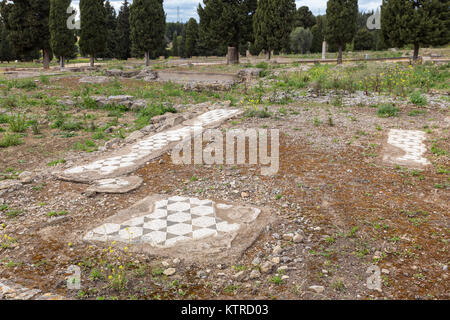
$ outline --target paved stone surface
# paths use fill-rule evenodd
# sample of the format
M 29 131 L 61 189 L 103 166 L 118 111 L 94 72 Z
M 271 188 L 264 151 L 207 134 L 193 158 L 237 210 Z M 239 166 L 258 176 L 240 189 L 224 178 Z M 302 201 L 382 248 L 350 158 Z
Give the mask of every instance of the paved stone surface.
M 183 126 L 179 126 L 173 129 L 161 132 L 141 140 L 130 146 L 128 146 L 116 151 L 112 155 L 95 161 L 88 164 L 74 167 L 66 170 L 59 175 L 60 179 L 82 182 L 88 182 L 101 179 L 117 177 L 132 172 L 147 161 L 157 157 L 170 149 L 170 145 L 172 145 L 191 135 L 191 133 L 200 128 L 205 128 L 219 123 L 242 112 L 235 109 L 215 109 L 185 122 L 187 125 Z
M 130 176 L 128 177 L 123 177 L 107 179 L 103 179 L 95 181 L 94 185 L 88 188 L 87 191 L 91 192 L 104 193 L 126 193 L 136 189 L 140 187 L 143 183 L 143 179 L 139 177 L 135 176 Z
M 151 253 L 180 257 L 185 259 L 200 255 L 208 258 L 217 257 L 230 257 L 239 255 L 257 238 L 270 217 L 266 210 L 250 207 L 243 207 L 235 204 L 217 203 L 213 201 L 178 196 L 166 197 L 159 195 L 153 195 L 143 200 L 127 210 L 123 210 L 98 227 L 88 231 L 83 238 L 84 241 L 92 241 L 101 242 L 107 245 L 113 242 L 118 243 Z M 186 257 L 186 252 L 190 252 L 190 257 Z
M 431 164 L 423 155 L 426 151 L 426 147 L 424 143 L 425 137 L 425 132 L 414 130 L 407 130 L 391 129 L 387 141 L 388 146 L 387 146 L 383 160 L 392 163 L 413 166 L 425 166 Z

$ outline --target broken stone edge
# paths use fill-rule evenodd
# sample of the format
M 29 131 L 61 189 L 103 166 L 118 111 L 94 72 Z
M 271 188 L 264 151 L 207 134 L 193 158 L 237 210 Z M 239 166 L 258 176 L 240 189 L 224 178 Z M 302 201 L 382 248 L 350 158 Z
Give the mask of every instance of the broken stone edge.
M 125 177 L 117 177 L 117 179 L 121 179 L 126 181 L 130 184 L 123 186 L 119 188 L 113 188 L 103 187 L 99 185 L 95 184 L 90 187 L 85 191 L 88 192 L 103 193 L 120 194 L 127 193 L 134 190 L 138 189 L 142 184 L 144 180 L 140 177 L 136 176 L 129 176 Z

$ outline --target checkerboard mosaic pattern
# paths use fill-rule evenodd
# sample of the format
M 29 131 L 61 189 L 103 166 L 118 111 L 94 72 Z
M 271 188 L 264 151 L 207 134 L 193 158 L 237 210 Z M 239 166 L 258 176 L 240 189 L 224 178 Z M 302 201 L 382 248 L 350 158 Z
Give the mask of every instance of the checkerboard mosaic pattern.
M 133 244 L 140 243 L 147 243 L 156 247 L 170 247 L 175 245 L 178 241 L 194 240 L 198 240 L 209 237 L 216 236 L 221 233 L 226 233 L 238 231 L 241 225 L 235 223 L 229 223 L 217 217 L 213 201 L 193 198 L 175 196 L 155 202 L 153 213 L 131 219 L 120 224 L 112 223 L 107 223 L 87 233 L 84 240 L 109 241 L 116 241 Z M 227 204 L 226 208 L 233 208 Z
M 406 153 L 402 156 L 394 159 L 396 161 L 400 161 L 414 162 L 420 165 L 427 165 L 431 163 L 422 155 L 426 152 L 426 147 L 423 142 L 425 139 L 425 133 L 421 131 L 413 130 L 407 130 L 391 129 L 389 133 L 388 140 L 387 142 L 391 145 L 401 149 Z
M 86 172 L 95 172 L 101 175 L 108 175 L 119 169 L 134 166 L 139 161 L 147 157 L 153 153 L 161 150 L 172 142 L 180 141 L 190 136 L 195 127 L 207 125 L 215 122 L 224 120 L 238 113 L 238 110 L 229 109 L 215 109 L 199 116 L 195 120 L 193 126 L 186 126 L 179 129 L 170 130 L 156 134 L 148 138 L 142 140 L 133 145 L 130 152 L 124 155 L 116 156 L 105 159 L 95 161 L 87 165 L 73 167 L 64 171 L 64 174 L 78 174 Z

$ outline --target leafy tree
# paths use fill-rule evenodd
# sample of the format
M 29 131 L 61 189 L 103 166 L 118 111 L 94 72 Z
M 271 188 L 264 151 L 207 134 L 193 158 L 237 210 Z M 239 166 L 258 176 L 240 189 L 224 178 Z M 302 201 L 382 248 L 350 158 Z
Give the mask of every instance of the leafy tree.
M 81 51 L 90 55 L 90 64 L 93 68 L 95 56 L 105 50 L 107 35 L 105 11 L 103 4 L 103 0 L 80 0 L 80 12 L 81 26 L 79 43 Z
M 302 27 L 306 29 L 311 29 L 316 23 L 316 19 L 313 14 L 309 9 L 310 8 L 306 6 L 302 6 L 297 10 L 295 20 L 295 26 L 298 27 Z
M 329 0 L 327 3 L 326 17 L 327 17 L 326 31 L 325 33 L 327 42 L 336 45 L 338 48 L 338 64 L 342 64 L 342 52 L 346 43 L 352 42 L 356 32 L 356 28 L 358 13 L 358 0 Z
M 21 56 L 25 56 L 37 49 L 42 50 L 44 69 L 48 69 L 52 54 L 50 46 L 49 16 L 50 6 L 49 0 L 15 0 L 13 1 L 2 1 L 1 6 L 2 16 L 9 33 L 10 42 L 13 46 L 16 53 Z
M 420 46 L 429 45 L 440 45 L 449 43 L 450 31 L 450 13 L 448 0 L 383 0 L 381 12 L 381 24 L 383 36 L 390 44 L 397 46 L 403 46 L 411 43 L 414 47 L 413 59 L 415 62 L 418 58 Z
M 59 56 L 60 62 L 60 67 L 63 68 L 64 66 L 64 61 L 65 57 L 69 57 L 73 55 L 75 47 L 76 39 L 74 32 L 67 27 L 67 20 L 71 14 L 67 14 L 67 8 L 70 6 L 71 0 L 50 0 L 50 8 L 49 25 L 51 38 L 50 39 L 50 43 L 54 54 Z
M 190 18 L 186 26 L 186 31 L 185 50 L 186 56 L 190 58 L 196 54 L 196 51 L 198 39 L 198 26 L 197 22 L 194 18 Z
M 135 51 L 140 52 L 144 52 L 145 56 L 145 62 L 146 66 L 149 66 L 150 53 L 153 52 L 155 54 L 160 51 L 164 43 L 165 25 L 165 15 L 162 2 L 164 0 L 134 0 L 130 8 L 130 16 L 131 40 Z
M 6 61 L 8 62 L 15 59 L 15 55 L 11 44 L 8 37 L 8 31 L 3 21 L 3 17 L 0 17 L 0 62 Z
M 358 30 L 355 36 L 354 41 L 354 50 L 372 50 L 376 49 L 376 44 L 375 33 L 374 33 L 364 28 Z
M 257 9 L 254 18 L 254 25 L 253 23 L 255 42 L 255 46 L 266 50 L 268 54 L 268 59 L 270 59 L 272 50 L 278 51 L 285 50 L 289 50 L 289 37 L 295 19 L 296 7 L 294 0 L 259 0 Z
M 311 31 L 302 27 L 298 27 L 292 31 L 290 35 L 290 42 L 291 48 L 294 53 L 299 53 L 304 54 L 310 51 L 313 36 Z
M 237 48 L 236 53 L 238 54 L 239 49 L 246 47 L 247 43 L 253 41 L 253 36 L 252 21 L 257 5 L 257 0 L 203 0 L 203 7 L 200 3 L 197 11 L 200 19 L 199 26 L 199 53 L 206 55 L 224 55 L 227 51 L 228 46 Z M 236 55 L 233 60 L 238 61 L 240 55 Z
M 116 48 L 114 56 L 118 59 L 122 60 L 126 60 L 130 57 L 131 51 L 130 28 L 129 18 L 130 16 L 130 9 L 129 4 L 127 0 L 125 0 L 119 11 L 117 19 L 116 36 Z

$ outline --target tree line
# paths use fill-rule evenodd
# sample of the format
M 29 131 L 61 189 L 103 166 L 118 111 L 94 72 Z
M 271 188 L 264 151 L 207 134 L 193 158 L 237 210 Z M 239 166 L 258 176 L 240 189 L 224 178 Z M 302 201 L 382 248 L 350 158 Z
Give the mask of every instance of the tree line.
M 231 60 L 236 61 L 248 51 L 255 56 L 264 50 L 270 59 L 271 53 L 314 53 L 322 51 L 322 42 L 327 41 L 329 51 L 338 52 L 338 62 L 342 62 L 342 51 L 347 50 L 382 50 L 392 46 L 412 45 L 414 49 L 414 60 L 418 58 L 419 48 L 426 45 L 441 45 L 449 43 L 449 0 L 383 0 L 381 8 L 381 30 L 367 30 L 366 21 L 374 12 L 363 13 L 358 11 L 358 0 L 328 0 L 325 15 L 314 16 L 307 6 L 296 8 L 295 0 L 204 0 L 197 8 L 199 20 L 192 18 L 186 23 L 167 23 L 162 0 L 134 0 L 132 4 L 124 0 L 117 16 L 109 1 L 99 0 L 80 0 L 81 31 L 68 29 L 65 23 L 72 13 L 66 13 L 71 0 L 3 0 L 0 4 L 0 60 L 28 59 L 41 53 L 45 68 L 54 55 L 59 59 L 62 67 L 65 59 L 75 57 L 79 52 L 83 56 L 90 56 L 92 66 L 96 57 L 123 59 L 144 56 L 147 66 L 150 59 L 162 55 L 170 55 L 182 57 L 234 55 Z

